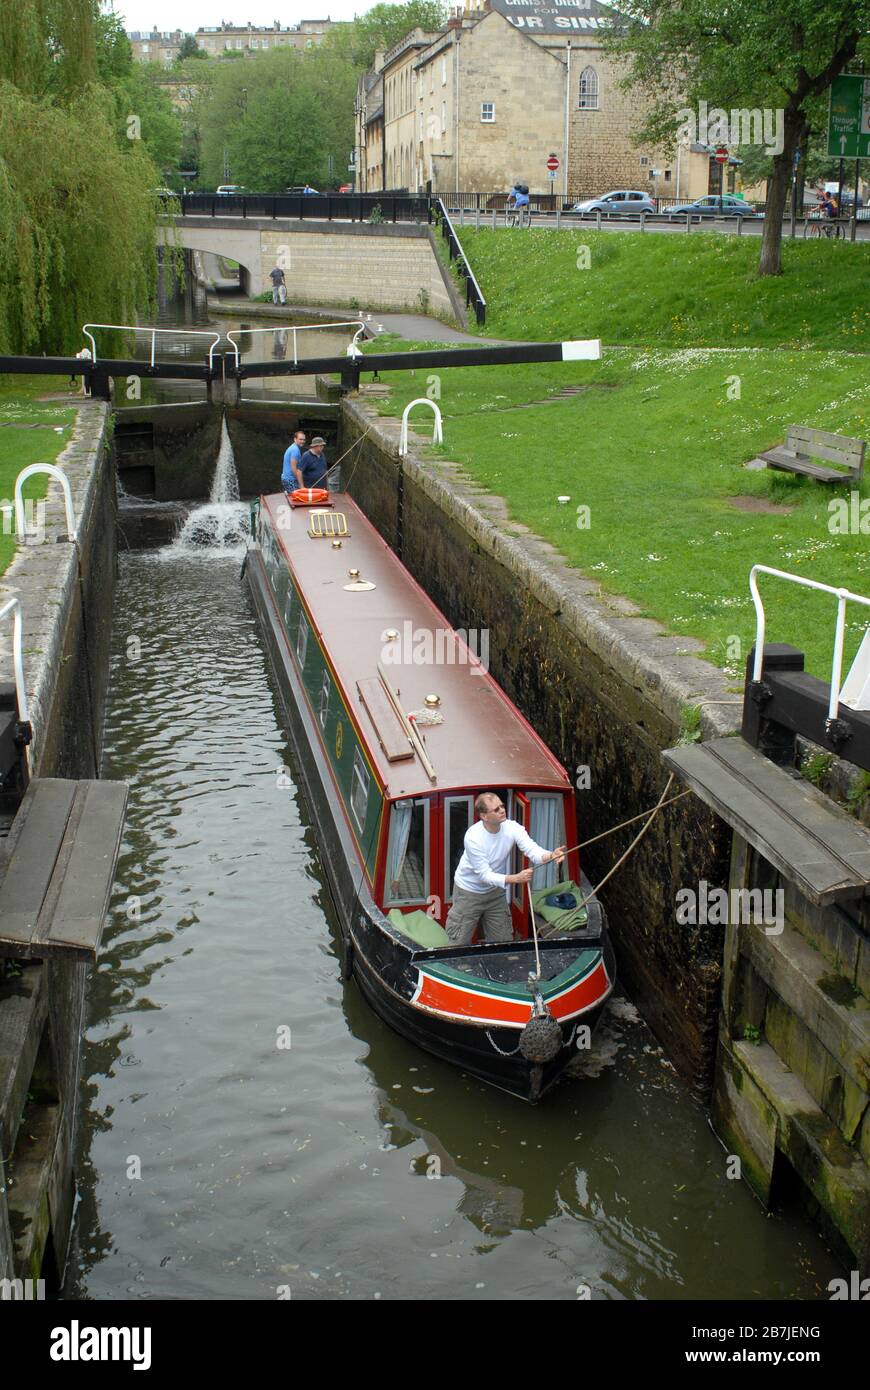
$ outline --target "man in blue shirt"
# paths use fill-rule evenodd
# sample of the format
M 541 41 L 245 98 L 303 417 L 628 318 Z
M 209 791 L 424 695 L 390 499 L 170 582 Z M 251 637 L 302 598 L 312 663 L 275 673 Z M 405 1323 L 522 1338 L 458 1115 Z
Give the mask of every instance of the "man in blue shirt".
M 302 457 L 300 468 L 302 481 L 300 485 L 308 488 L 319 487 L 323 488 L 327 487 L 327 476 L 328 465 L 324 455 L 325 441 L 322 437 L 317 436 L 312 439 L 310 448 Z
M 294 433 L 293 441 L 284 454 L 281 480 L 283 491 L 288 492 L 303 485 L 301 469 L 302 457 L 306 436 L 304 431 L 298 430 Z

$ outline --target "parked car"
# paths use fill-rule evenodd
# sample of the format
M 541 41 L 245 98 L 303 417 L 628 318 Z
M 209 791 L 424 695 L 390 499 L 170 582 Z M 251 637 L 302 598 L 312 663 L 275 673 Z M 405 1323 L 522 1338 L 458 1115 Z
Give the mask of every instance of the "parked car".
M 310 185 L 299 185 L 286 188 L 282 191 L 286 194 L 302 195 L 305 194 L 307 189 L 309 194 L 318 194 L 319 191 Z
M 224 196 L 241 194 L 247 191 L 245 186 L 233 184 L 227 184 L 216 187 L 216 195 Z
M 595 213 L 599 211 L 606 215 L 636 215 L 642 212 L 653 214 L 656 210 L 655 202 L 646 192 L 634 190 L 619 190 L 609 192 L 599 198 L 594 198 L 575 204 L 571 210 L 582 213 Z
M 338 187 L 338 194 L 348 194 L 353 192 L 354 188 L 353 184 L 343 184 Z
M 689 214 L 703 216 L 735 216 L 754 215 L 753 205 L 734 195 L 707 195 L 690 202 L 676 205 L 668 209 L 669 214 Z

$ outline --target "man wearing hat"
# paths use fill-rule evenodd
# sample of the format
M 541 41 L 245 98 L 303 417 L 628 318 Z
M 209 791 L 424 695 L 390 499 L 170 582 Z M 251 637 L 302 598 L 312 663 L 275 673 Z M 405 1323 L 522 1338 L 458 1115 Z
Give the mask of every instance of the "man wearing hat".
M 326 475 L 329 468 L 324 454 L 325 440 L 319 436 L 315 436 L 312 440 L 309 448 L 302 456 L 300 467 L 303 488 L 327 487 Z

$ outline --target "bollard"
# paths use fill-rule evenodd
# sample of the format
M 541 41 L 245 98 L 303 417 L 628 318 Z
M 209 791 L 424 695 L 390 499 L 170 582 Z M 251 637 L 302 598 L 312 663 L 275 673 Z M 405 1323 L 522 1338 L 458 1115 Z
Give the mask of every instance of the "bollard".
M 857 230 L 857 207 L 856 210 L 853 214 L 850 220 L 850 242 L 855 242 Z
M 561 229 L 561 218 L 562 214 L 561 209 L 557 209 L 556 214 L 556 227 L 557 231 Z
M 492 213 L 492 230 L 496 230 L 497 220 L 497 213 L 494 207 Z
M 478 206 L 476 210 L 476 217 L 475 224 L 476 230 L 480 231 L 480 208 L 478 202 Z
M 596 210 L 596 230 L 600 232 L 601 230 L 601 212 L 600 208 Z
M 737 231 L 736 233 L 738 237 L 742 235 L 743 225 L 743 217 L 738 214 L 737 219 Z
M 686 233 L 689 234 L 691 230 L 691 214 L 686 212 Z
M 646 215 L 644 211 L 641 211 L 640 216 L 640 229 L 642 233 L 645 231 L 645 217 Z

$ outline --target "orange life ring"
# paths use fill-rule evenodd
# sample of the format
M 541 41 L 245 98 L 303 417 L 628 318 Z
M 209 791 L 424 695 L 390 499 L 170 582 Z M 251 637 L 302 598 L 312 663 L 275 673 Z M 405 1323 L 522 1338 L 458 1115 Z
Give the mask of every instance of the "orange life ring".
M 327 490 L 322 488 L 298 488 L 288 495 L 292 506 L 318 506 L 325 505 L 329 500 L 329 494 Z

